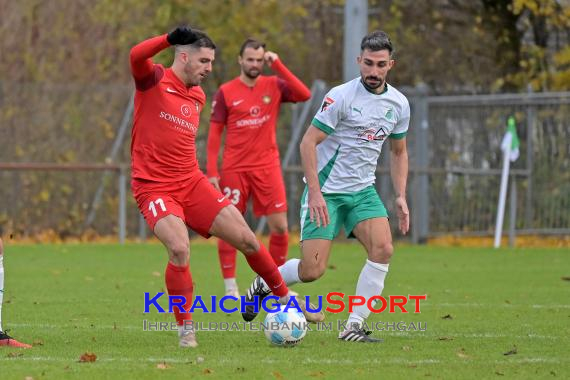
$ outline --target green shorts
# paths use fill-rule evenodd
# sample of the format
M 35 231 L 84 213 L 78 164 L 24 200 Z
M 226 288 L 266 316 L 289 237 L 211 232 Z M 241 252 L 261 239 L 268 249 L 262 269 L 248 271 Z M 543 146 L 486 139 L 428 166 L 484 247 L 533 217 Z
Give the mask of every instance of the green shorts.
M 317 227 L 316 223 L 310 221 L 310 212 L 308 208 L 307 193 L 307 187 L 303 193 L 301 201 L 301 240 L 321 239 L 332 240 L 338 235 L 343 225 L 348 238 L 355 238 L 352 232 L 355 226 L 362 221 L 373 218 L 388 217 L 385 207 L 378 194 L 373 186 L 369 186 L 361 191 L 343 194 L 339 193 L 329 194 L 323 194 L 324 198 L 326 202 L 330 219 L 330 224 L 325 227 Z

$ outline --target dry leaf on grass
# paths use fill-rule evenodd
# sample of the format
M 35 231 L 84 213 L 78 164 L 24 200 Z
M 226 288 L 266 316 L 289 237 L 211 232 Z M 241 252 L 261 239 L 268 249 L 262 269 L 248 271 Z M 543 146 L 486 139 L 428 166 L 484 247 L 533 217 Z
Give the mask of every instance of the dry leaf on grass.
M 80 356 L 79 362 L 83 363 L 88 362 L 95 362 L 97 358 L 97 357 L 94 353 L 86 352 Z

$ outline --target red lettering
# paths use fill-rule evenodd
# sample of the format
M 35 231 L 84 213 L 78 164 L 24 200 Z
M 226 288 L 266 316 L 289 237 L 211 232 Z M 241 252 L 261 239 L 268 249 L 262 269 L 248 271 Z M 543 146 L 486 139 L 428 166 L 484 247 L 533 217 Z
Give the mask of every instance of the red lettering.
M 386 308 L 387 307 L 387 303 L 386 299 L 382 296 L 380 296 L 376 295 L 376 296 L 371 297 L 368 299 L 367 306 L 370 311 L 374 313 L 379 313 L 383 312 Z M 374 309 L 375 301 L 378 300 L 382 303 L 382 307 L 379 309 Z
M 331 298 L 334 296 L 338 296 L 342 298 L 344 297 L 344 293 L 338 292 L 330 292 L 329 294 L 328 292 L 326 299 L 328 303 L 334 305 L 338 305 L 339 307 L 338 309 L 332 308 L 329 305 L 325 310 L 328 312 L 334 313 L 338 313 L 342 312 L 345 308 L 345 305 L 342 299 L 340 300 L 335 300 Z
M 408 300 L 405 296 L 398 295 L 392 296 L 393 295 L 389 296 L 390 302 L 390 313 L 394 313 L 395 311 L 395 307 L 399 307 L 403 314 L 404 313 L 408 313 L 406 309 L 402 306 L 405 306 Z M 400 301 L 402 302 L 398 302 L 398 300 Z
M 415 313 L 420 313 L 420 300 L 425 300 L 427 299 L 427 295 L 409 295 L 408 298 L 412 300 L 415 300 Z
M 362 296 L 349 296 L 348 299 L 349 299 L 348 304 L 349 302 L 349 312 L 352 313 L 353 311 L 353 306 L 359 306 L 364 305 L 366 301 L 364 297 Z M 355 301 L 359 301 L 360 302 L 355 302 Z

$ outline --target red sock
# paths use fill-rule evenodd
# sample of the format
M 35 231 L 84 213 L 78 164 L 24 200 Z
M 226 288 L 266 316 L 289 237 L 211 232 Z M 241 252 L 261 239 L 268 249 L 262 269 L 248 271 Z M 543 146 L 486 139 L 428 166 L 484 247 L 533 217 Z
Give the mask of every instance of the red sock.
M 246 255 L 246 259 L 251 268 L 259 275 L 262 277 L 276 296 L 283 297 L 288 294 L 288 289 L 276 265 L 267 251 L 267 250 L 260 241 L 260 247 L 259 251 L 249 255 Z
M 280 266 L 284 264 L 287 258 L 288 252 L 288 240 L 289 236 L 287 232 L 281 234 L 275 233 L 271 233 L 270 237 L 269 248 L 270 253 L 273 259 L 277 266 Z
M 236 256 L 237 250 L 233 246 L 226 242 L 218 238 L 218 252 L 221 270 L 224 279 L 232 278 L 236 278 Z
M 189 270 L 189 265 L 183 266 L 177 266 L 170 262 L 168 262 L 165 274 L 165 281 L 169 296 L 183 296 L 186 298 L 186 302 L 183 307 L 185 311 L 189 310 L 192 304 L 193 290 L 193 284 L 191 274 Z M 179 326 L 183 325 L 185 320 L 192 320 L 192 316 L 189 312 L 181 313 L 178 306 L 173 307 L 176 320 Z

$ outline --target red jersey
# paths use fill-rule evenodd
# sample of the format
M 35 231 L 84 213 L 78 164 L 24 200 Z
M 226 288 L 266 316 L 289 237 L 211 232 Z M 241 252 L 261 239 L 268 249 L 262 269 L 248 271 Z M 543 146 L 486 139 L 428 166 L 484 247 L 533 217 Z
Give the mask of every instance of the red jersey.
M 152 63 L 151 57 L 170 45 L 165 35 L 149 39 L 133 47 L 130 54 L 131 70 L 135 80 L 136 90 L 134 101 L 134 115 L 131 146 L 132 178 L 160 182 L 169 182 L 185 180 L 193 176 L 199 169 L 196 155 L 195 140 L 199 124 L 199 115 L 205 103 L 205 95 L 200 86 L 187 87 L 174 73 L 170 68 L 165 68 L 161 65 Z
M 238 77 L 222 85 L 214 97 L 208 143 L 207 172 L 210 177 L 218 176 L 217 165 L 217 160 L 223 127 L 226 126 L 226 134 L 222 170 L 226 172 L 236 172 L 267 168 L 280 165 L 278 148 L 276 140 L 276 126 L 281 103 L 303 101 L 310 98 L 310 90 L 284 66 L 280 60 L 276 60 L 270 68 L 281 76 L 259 76 L 254 86 L 250 87 L 241 81 Z

